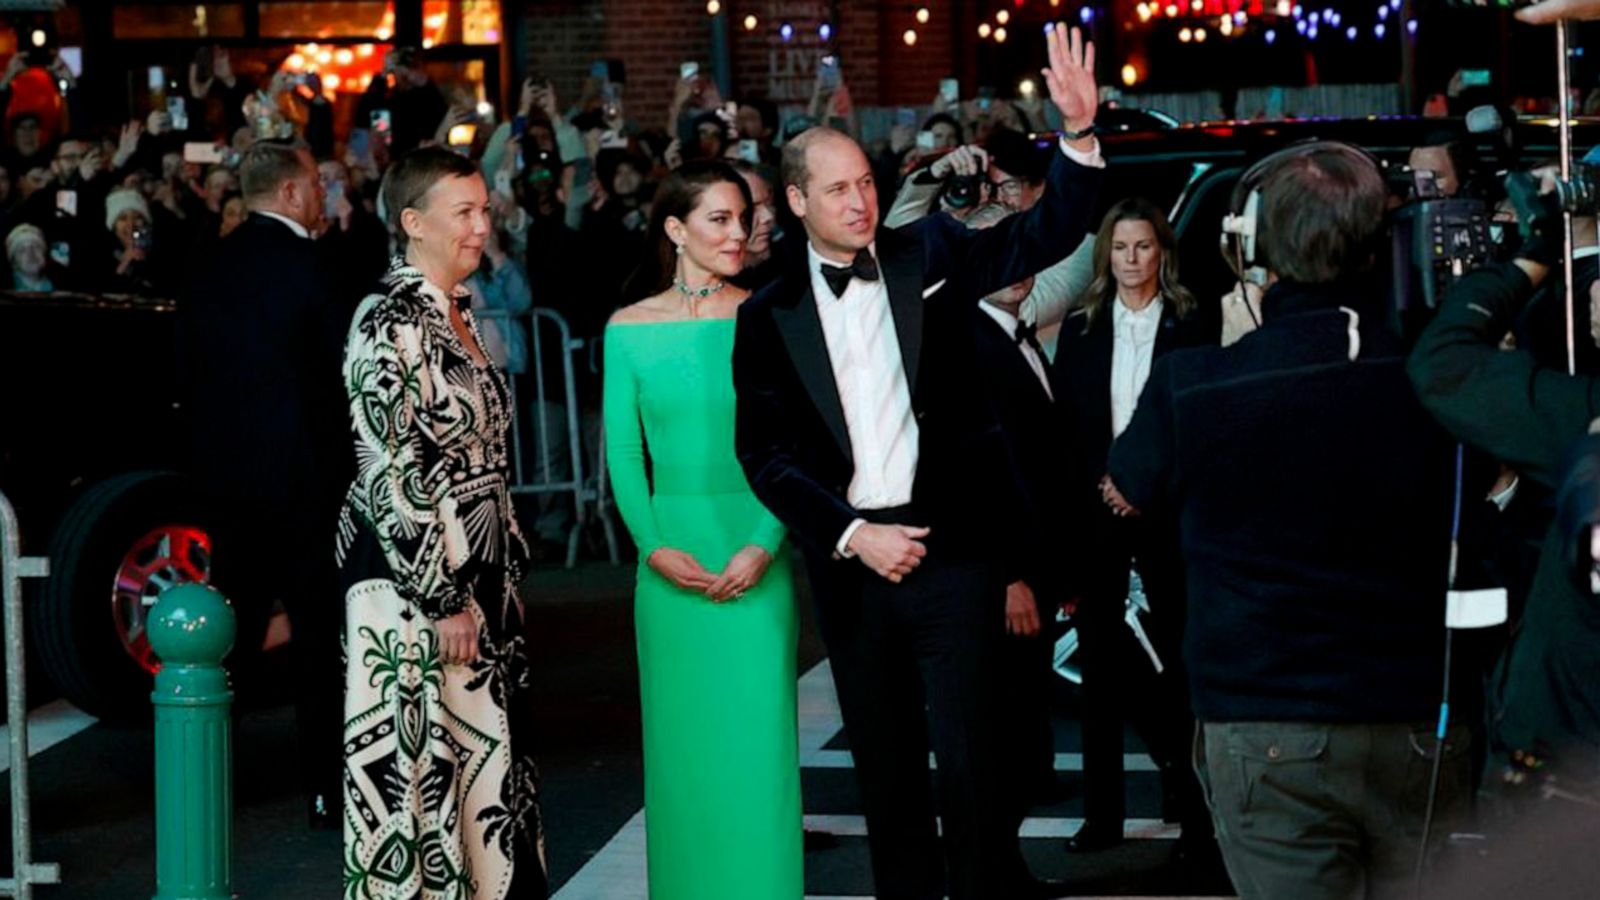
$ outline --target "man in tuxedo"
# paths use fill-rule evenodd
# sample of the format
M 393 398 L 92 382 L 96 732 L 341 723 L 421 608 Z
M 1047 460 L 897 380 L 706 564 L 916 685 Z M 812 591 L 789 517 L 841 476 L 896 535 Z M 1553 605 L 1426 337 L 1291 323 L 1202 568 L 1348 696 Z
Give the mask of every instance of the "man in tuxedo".
M 803 545 L 862 794 L 877 895 L 885 900 L 931 900 L 945 896 L 946 866 L 951 900 L 1019 896 L 1025 878 L 1006 795 L 992 700 L 1001 633 L 997 623 L 1015 558 L 998 558 L 993 526 L 997 476 L 992 460 L 998 429 L 971 371 L 973 302 L 1062 259 L 1084 236 L 1103 164 L 1091 132 L 1096 105 L 1092 47 L 1060 27 L 1049 30 L 1046 81 L 1069 129 L 1050 171 L 1044 198 L 1028 212 L 977 233 L 946 216 L 929 217 L 901 231 L 880 230 L 871 166 L 858 145 L 841 133 L 820 127 L 801 134 L 784 149 L 786 201 L 804 226 L 808 246 L 795 266 L 741 307 L 734 351 L 738 453 L 755 493 Z M 927 766 L 930 739 L 939 769 L 936 805 Z
M 1055 777 L 1053 733 L 1049 723 L 1049 698 L 1053 667 L 1053 645 L 1047 624 L 1053 611 L 1068 597 L 1061 582 L 1061 554 L 1072 545 L 1061 526 L 1066 506 L 1066 492 L 1059 459 L 1068 441 L 1064 418 L 1055 401 L 1061 390 L 1051 363 L 1037 340 L 1035 323 L 1020 321 L 1021 309 L 1035 282 L 1032 276 L 987 296 L 974 310 L 975 375 L 983 386 L 1000 431 L 1002 461 L 1013 490 L 1006 494 L 996 532 L 1023 548 L 1013 582 L 1006 584 L 1004 622 L 1005 634 L 1001 692 L 1009 769 L 1019 822 L 1032 806 L 1061 799 L 1062 787 Z M 973 229 L 990 228 L 1013 213 L 1006 206 L 991 203 L 974 211 L 965 222 Z
M 332 294 L 311 235 L 323 215 L 324 196 L 314 159 L 305 147 L 276 141 L 254 144 L 241 162 L 241 187 L 250 215 L 219 247 L 181 305 L 179 330 L 185 382 L 184 404 L 190 435 L 191 469 L 209 496 L 214 520 L 212 581 L 241 611 L 241 634 L 258 639 L 260 621 L 280 599 L 290 615 L 301 770 L 314 827 L 339 827 L 338 802 L 342 762 L 339 623 L 342 609 L 331 551 L 339 499 L 354 470 L 349 420 L 340 374 L 343 338 L 351 307 Z M 250 667 L 256 647 L 236 647 L 232 665 Z

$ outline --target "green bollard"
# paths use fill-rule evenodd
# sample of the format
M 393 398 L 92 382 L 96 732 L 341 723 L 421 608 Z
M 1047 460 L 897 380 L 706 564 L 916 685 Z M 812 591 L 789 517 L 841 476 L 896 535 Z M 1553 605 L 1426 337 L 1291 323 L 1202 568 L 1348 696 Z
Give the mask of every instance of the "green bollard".
M 190 583 L 162 592 L 146 623 L 151 646 L 164 664 L 156 676 L 152 700 L 155 708 L 156 882 L 155 900 L 229 900 L 231 896 L 232 808 L 231 687 L 221 661 L 232 648 L 235 635 L 235 614 L 224 596 L 206 585 Z

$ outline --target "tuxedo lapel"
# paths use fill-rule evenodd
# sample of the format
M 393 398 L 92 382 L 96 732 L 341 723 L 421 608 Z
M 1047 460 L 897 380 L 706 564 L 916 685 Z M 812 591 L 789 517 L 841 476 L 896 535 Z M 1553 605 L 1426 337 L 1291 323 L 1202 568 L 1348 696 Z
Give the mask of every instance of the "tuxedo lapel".
M 985 329 L 998 353 L 996 364 L 1005 367 L 1007 383 L 1017 384 L 1019 390 L 1025 393 L 1031 403 L 1051 405 L 1052 400 L 1018 344 L 1014 334 L 1009 334 L 1001 324 L 980 309 L 976 314 L 983 319 L 978 325 Z M 1057 390 L 1048 359 L 1040 352 L 1040 357 L 1052 392 Z
M 853 461 L 849 436 L 827 345 L 809 278 L 805 278 L 791 296 L 789 303 L 775 303 L 771 309 L 774 321 L 802 382 L 845 458 Z
M 923 338 L 924 313 L 923 286 L 923 269 L 919 243 L 898 238 L 890 232 L 881 232 L 878 244 L 880 266 L 882 270 L 901 352 L 909 392 L 915 397 Z

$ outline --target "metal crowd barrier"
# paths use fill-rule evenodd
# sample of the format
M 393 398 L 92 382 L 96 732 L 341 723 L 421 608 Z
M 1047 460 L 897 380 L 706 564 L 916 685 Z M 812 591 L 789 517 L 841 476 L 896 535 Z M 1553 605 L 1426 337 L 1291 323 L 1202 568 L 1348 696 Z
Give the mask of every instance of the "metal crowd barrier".
M 602 525 L 612 565 L 621 562 L 615 529 L 608 507 L 603 444 L 599 451 L 598 472 L 587 478 L 582 423 L 577 396 L 574 354 L 588 346 L 584 339 L 574 339 L 566 319 L 553 309 L 535 307 L 526 317 L 531 336 L 529 362 L 535 393 L 533 399 L 538 420 L 532 433 L 537 441 L 534 479 L 525 472 L 521 423 L 529 412 L 519 395 L 516 378 L 509 378 L 515 419 L 512 444 L 514 481 L 511 489 L 514 494 L 571 494 L 575 509 L 574 522 L 567 535 L 566 568 L 575 567 L 580 539 L 592 513 Z M 547 402 L 553 394 L 547 382 L 541 329 L 556 328 L 562 350 L 560 400 L 565 410 L 570 477 L 557 479 L 552 472 L 552 446 Z M 513 327 L 521 327 L 523 317 L 498 309 L 474 310 L 474 315 L 481 320 L 510 320 Z
M 32 860 L 28 741 L 24 635 L 21 578 L 48 578 L 49 559 L 21 556 L 20 533 L 14 508 L 4 494 L 0 492 L 0 577 L 3 581 L 5 658 L 11 799 L 11 837 L 13 872 L 12 877 L 0 879 L 0 895 L 32 900 L 34 885 L 59 884 L 59 865 L 52 863 L 37 863 Z

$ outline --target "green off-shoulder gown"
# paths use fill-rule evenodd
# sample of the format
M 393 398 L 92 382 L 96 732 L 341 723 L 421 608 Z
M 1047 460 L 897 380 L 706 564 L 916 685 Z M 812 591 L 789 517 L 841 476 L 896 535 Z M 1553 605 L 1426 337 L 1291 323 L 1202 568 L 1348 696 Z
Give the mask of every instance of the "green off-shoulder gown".
M 647 324 L 614 324 L 605 331 L 604 408 L 608 464 L 618 507 L 639 549 L 635 612 L 643 715 L 648 873 L 651 900 L 798 900 L 803 896 L 802 823 L 796 726 L 797 623 L 790 558 L 783 545 L 784 527 L 754 498 L 734 453 L 735 400 L 731 366 L 734 320 L 704 319 Z M 652 551 L 665 547 L 687 552 L 712 574 L 720 573 L 737 551 L 754 543 L 775 557 L 761 581 L 738 599 L 717 605 L 696 591 L 678 589 L 644 563 Z

